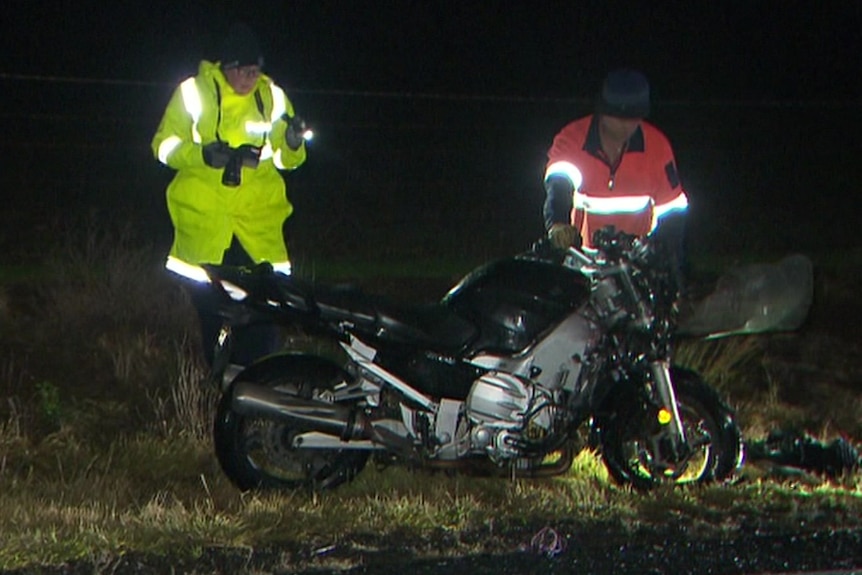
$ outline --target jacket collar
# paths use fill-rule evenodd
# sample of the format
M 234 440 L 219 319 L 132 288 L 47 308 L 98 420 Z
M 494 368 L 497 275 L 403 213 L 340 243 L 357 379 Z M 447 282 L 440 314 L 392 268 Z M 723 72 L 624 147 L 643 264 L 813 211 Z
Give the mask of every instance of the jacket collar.
M 583 149 L 592 154 L 600 157 L 603 155 L 599 133 L 599 114 L 594 114 L 591 119 Z M 626 147 L 626 152 L 645 152 L 645 140 L 642 128 L 640 124 L 636 130 L 630 138 Z
M 207 81 L 218 83 L 218 89 L 225 94 L 235 94 L 223 73 L 218 62 L 214 62 L 203 60 L 199 62 L 198 75 L 210 80 Z M 258 76 L 256 87 L 252 92 L 266 89 L 272 81 L 270 77 L 263 73 Z

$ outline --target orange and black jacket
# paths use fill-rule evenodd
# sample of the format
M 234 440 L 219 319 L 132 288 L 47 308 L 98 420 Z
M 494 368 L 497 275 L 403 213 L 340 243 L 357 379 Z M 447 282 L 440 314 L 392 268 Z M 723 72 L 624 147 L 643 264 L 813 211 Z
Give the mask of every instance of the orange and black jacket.
M 570 123 L 557 134 L 549 151 L 545 174 L 545 186 L 547 194 L 544 206 L 545 225 L 548 229 L 555 223 L 570 223 L 578 229 L 586 247 L 591 247 L 592 234 L 597 230 L 609 225 L 628 233 L 645 236 L 657 230 L 668 215 L 684 213 L 688 206 L 688 200 L 680 182 L 672 149 L 665 135 L 654 126 L 643 120 L 631 137 L 618 161 L 613 166 L 603 152 L 600 144 L 598 116 L 591 115 Z

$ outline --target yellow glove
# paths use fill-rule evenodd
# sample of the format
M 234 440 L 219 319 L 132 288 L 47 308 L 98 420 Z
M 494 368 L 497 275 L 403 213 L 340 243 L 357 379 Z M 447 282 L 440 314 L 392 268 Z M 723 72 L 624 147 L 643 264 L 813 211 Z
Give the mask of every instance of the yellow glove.
M 559 249 L 567 249 L 573 246 L 580 247 L 582 241 L 578 230 L 569 224 L 557 223 L 552 225 L 548 232 L 548 236 L 553 246 Z

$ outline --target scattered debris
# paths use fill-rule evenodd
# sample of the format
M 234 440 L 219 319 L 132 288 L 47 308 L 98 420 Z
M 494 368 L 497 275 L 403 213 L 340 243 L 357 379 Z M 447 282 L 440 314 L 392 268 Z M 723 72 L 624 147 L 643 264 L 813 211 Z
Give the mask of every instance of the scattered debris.
M 564 551 L 566 546 L 565 538 L 561 536 L 558 532 L 549 526 L 545 526 L 531 538 L 531 549 L 536 553 L 543 554 L 550 558 L 554 557 Z
M 797 468 L 826 476 L 833 479 L 846 476 L 858 470 L 861 462 L 858 450 L 844 436 L 827 443 L 822 442 L 807 434 L 794 430 L 775 430 L 770 433 L 765 440 L 750 442 L 747 446 L 747 456 L 750 461 L 768 461 L 779 466 Z

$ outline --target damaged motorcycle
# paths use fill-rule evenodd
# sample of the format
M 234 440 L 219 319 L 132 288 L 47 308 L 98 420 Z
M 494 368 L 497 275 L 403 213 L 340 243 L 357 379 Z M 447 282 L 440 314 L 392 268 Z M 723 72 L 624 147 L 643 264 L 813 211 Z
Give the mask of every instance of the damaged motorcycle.
M 239 489 L 330 489 L 356 478 L 368 461 L 453 472 L 512 477 L 543 477 L 567 473 L 575 456 L 588 445 L 596 450 L 615 483 L 645 490 L 660 484 L 720 481 L 730 478 L 743 462 L 742 436 L 732 408 L 695 372 L 672 364 L 672 342 L 678 314 L 678 290 L 673 271 L 651 241 L 607 229 L 596 233 L 595 250 L 555 250 L 540 241 L 524 254 L 487 263 L 465 276 L 440 301 L 415 305 L 364 293 L 361 289 L 322 285 L 278 273 L 265 264 L 251 268 L 204 265 L 211 287 L 222 293 L 222 325 L 211 376 L 222 392 L 214 425 L 215 450 L 223 471 Z M 285 350 L 238 369 L 229 364 L 232 329 L 260 322 L 302 327 L 304 332 L 335 343 L 336 354 Z

